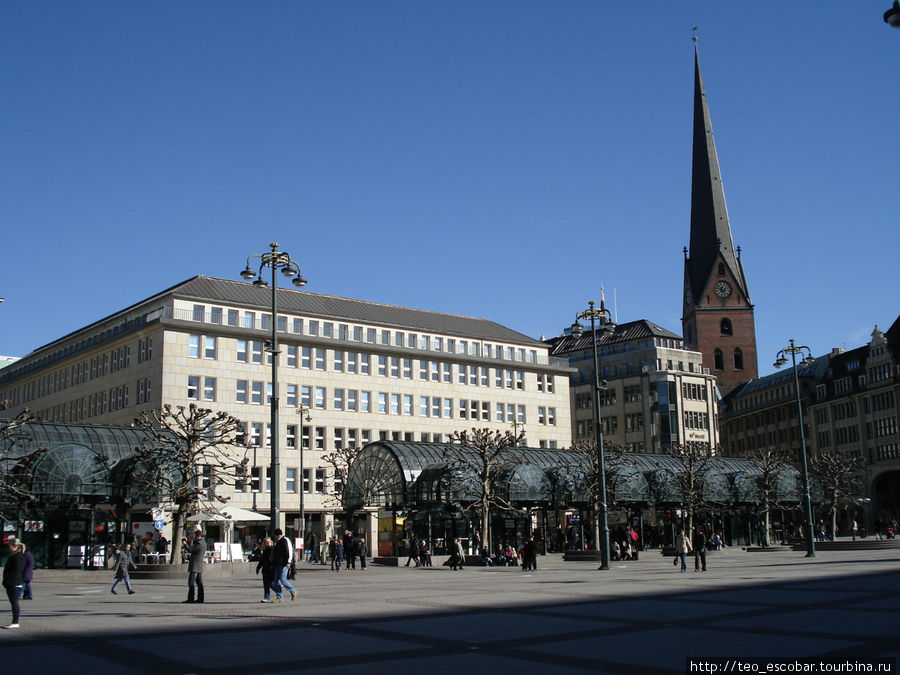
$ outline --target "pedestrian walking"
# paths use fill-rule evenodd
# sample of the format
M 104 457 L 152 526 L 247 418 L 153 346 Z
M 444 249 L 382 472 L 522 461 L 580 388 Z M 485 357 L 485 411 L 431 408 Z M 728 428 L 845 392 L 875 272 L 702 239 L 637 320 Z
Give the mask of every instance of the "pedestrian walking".
M 337 557 L 337 540 L 336 536 L 332 536 L 332 537 L 328 544 L 328 556 L 330 560 L 331 569 L 334 570 Z
M 319 557 L 319 541 L 315 532 L 310 532 L 308 537 L 309 555 L 309 563 L 311 564 L 320 562 Z
M 451 570 L 455 571 L 456 569 L 463 570 L 464 568 L 464 552 L 460 541 L 457 537 L 452 543 L 450 549 L 450 557 L 448 561 Z
M 344 559 L 344 555 L 345 548 L 342 540 L 336 537 L 335 536 L 334 545 L 334 551 L 333 562 L 335 571 L 339 572 L 341 569 L 341 565 Z
M 262 573 L 262 580 L 264 592 L 264 597 L 261 602 L 266 603 L 271 602 L 270 594 L 273 580 L 274 570 L 272 560 L 273 547 L 274 543 L 271 538 L 267 537 L 263 541 L 263 549 L 259 555 L 256 573 L 258 574 Z
M 706 563 L 707 543 L 706 536 L 701 528 L 697 528 L 695 531 L 692 544 L 695 558 L 695 572 L 706 571 L 707 569 Z
M 114 564 L 114 582 L 111 588 L 111 594 L 117 594 L 116 589 L 120 583 L 124 582 L 129 595 L 135 592 L 131 586 L 129 574 L 129 567 L 136 568 L 131 556 L 131 544 L 127 543 L 117 552 Z
M 409 566 L 411 561 L 415 563 L 415 567 L 420 567 L 419 548 L 419 544 L 414 534 L 411 534 L 409 540 L 409 554 L 405 566 Z
M 367 546 L 364 536 L 358 540 L 357 547 L 357 554 L 359 558 L 361 570 L 366 570 L 367 566 L 367 560 L 366 562 L 367 552 Z
M 21 544 L 16 538 L 11 537 L 8 542 L 10 554 L 3 569 L 2 584 L 9 600 L 12 612 L 12 622 L 4 627 L 7 629 L 14 629 L 19 628 L 19 617 L 20 613 L 19 598 L 20 591 L 23 581 L 25 562 Z
M 678 559 L 680 559 L 682 573 L 686 572 L 687 567 L 686 560 L 686 556 L 691 550 L 691 544 L 689 539 L 685 534 L 684 530 L 680 530 L 679 534 L 676 539 L 675 548 L 676 558 L 674 562 L 677 566 Z
M 188 575 L 188 597 L 185 603 L 204 603 L 205 599 L 202 574 L 206 556 L 207 546 L 200 529 L 197 529 L 194 533 L 193 537 L 189 538 L 188 545 L 189 562 Z
M 537 571 L 537 547 L 533 536 L 527 539 L 523 548 L 523 552 L 522 571 Z
M 343 556 L 346 563 L 346 569 L 355 569 L 355 542 L 352 534 L 349 530 L 345 530 L 342 542 L 343 544 Z
M 283 531 L 279 528 L 274 530 L 275 539 L 272 556 L 273 572 L 273 581 L 270 588 L 275 591 L 276 597 L 272 602 L 280 604 L 283 600 L 283 590 L 288 589 L 292 601 L 295 600 L 297 595 L 296 590 L 287 578 L 288 570 L 293 557 L 293 552 L 289 539 L 283 535 Z
M 20 542 L 22 549 L 24 560 L 23 583 L 22 587 L 19 593 L 20 598 L 26 600 L 32 600 L 33 597 L 31 584 L 33 580 L 34 562 L 34 558 L 30 550 L 27 550 L 25 544 Z
M 854 541 L 855 542 L 858 531 L 858 524 L 857 522 L 854 518 L 851 522 L 851 533 L 852 541 Z

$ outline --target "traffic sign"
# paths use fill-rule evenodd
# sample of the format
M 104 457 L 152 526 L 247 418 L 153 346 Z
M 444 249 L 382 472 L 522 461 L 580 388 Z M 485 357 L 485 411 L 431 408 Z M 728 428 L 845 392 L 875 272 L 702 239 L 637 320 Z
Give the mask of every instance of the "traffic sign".
M 164 521 L 162 520 L 156 520 L 154 523 L 154 527 L 159 531 L 163 530 L 165 525 Z

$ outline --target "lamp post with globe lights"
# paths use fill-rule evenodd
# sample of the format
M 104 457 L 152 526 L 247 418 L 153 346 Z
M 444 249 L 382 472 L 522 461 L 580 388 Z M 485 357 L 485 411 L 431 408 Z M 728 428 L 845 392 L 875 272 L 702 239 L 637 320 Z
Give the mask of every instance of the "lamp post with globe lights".
M 597 345 L 597 322 L 603 332 L 615 330 L 615 324 L 601 297 L 601 306 L 596 309 L 594 301 L 589 301 L 589 308 L 577 313 L 570 333 L 576 340 L 583 335 L 583 329 L 578 319 L 590 319 L 593 351 L 594 381 L 595 435 L 598 467 L 597 474 L 597 493 L 599 525 L 596 529 L 601 558 L 600 570 L 608 570 L 610 558 L 608 521 L 607 514 L 606 483 L 601 411 L 600 413 L 602 384 L 599 372 L 599 363 Z
M 796 345 L 794 339 L 789 339 L 789 345 L 778 352 L 774 366 L 780 368 L 788 363 L 787 355 L 790 354 L 793 371 L 801 445 L 801 466 L 806 516 L 807 557 L 815 557 L 815 548 L 813 532 L 813 517 L 810 494 L 806 441 L 803 426 L 803 419 L 798 370 L 797 355 L 803 357 L 799 365 L 806 368 L 816 362 L 808 346 L 802 345 Z
M 291 279 L 294 286 L 302 288 L 308 281 L 303 277 L 298 263 L 293 260 L 287 252 L 279 251 L 277 242 L 272 242 L 268 253 L 248 256 L 245 269 L 239 274 L 243 279 L 252 282 L 254 286 L 263 287 L 268 285 L 263 276 L 263 268 L 271 268 L 271 323 L 272 335 L 267 347 L 272 366 L 272 392 L 270 404 L 271 418 L 271 460 L 270 464 L 271 502 L 270 534 L 280 527 L 280 493 L 279 426 L 278 351 L 277 288 L 277 273 L 279 269 L 285 277 Z M 255 273 L 251 267 L 251 261 L 259 260 L 259 267 Z

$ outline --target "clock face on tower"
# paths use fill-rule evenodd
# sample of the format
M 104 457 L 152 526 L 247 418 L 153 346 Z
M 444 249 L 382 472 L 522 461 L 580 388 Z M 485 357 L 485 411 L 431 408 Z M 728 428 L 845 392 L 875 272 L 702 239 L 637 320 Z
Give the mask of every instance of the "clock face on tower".
M 714 287 L 714 291 L 716 295 L 722 298 L 727 298 L 732 292 L 732 288 L 730 284 L 726 281 L 719 281 Z

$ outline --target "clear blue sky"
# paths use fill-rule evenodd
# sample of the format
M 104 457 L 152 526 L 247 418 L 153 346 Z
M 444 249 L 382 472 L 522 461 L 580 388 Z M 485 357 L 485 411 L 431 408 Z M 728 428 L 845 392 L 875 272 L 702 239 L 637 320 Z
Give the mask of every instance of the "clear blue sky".
M 792 336 L 819 353 L 864 344 L 875 323 L 886 329 L 900 312 L 898 188 L 900 184 L 900 31 L 882 23 L 891 0 L 792 2 L 401 1 L 293 2 L 34 2 L 3 0 L 0 4 L 0 215 L 4 273 L 0 288 L 0 354 L 18 356 L 196 274 L 238 279 L 246 258 L 276 240 L 301 263 L 310 291 L 488 318 L 535 337 L 557 335 L 604 285 L 621 322 L 646 318 L 680 334 L 683 255 L 689 232 L 693 58 L 691 23 L 698 25 L 700 54 L 736 246 L 740 244 L 756 313 L 761 373 L 771 372 L 775 354 Z

